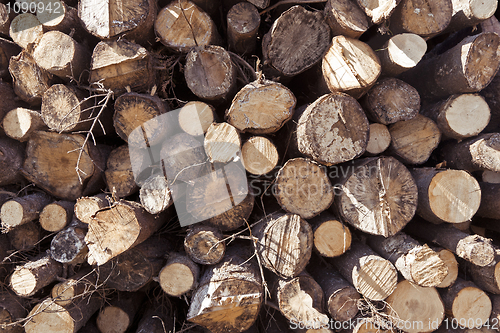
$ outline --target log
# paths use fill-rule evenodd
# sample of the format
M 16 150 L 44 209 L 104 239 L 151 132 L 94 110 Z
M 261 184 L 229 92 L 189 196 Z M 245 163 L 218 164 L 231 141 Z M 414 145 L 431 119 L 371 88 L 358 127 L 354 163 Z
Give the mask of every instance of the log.
M 126 197 L 138 191 L 138 187 L 135 181 L 130 158 L 128 145 L 123 145 L 112 150 L 107 160 L 107 166 L 104 175 L 108 189 L 118 198 Z
M 89 265 L 101 265 L 129 249 L 143 242 L 159 229 L 165 221 L 164 217 L 147 213 L 138 203 L 124 200 L 119 200 L 108 208 L 98 211 L 91 220 L 88 231 L 85 237 L 85 241 L 89 249 L 88 260 Z
M 367 240 L 368 245 L 384 258 L 392 262 L 405 279 L 413 284 L 423 287 L 436 287 L 441 284 L 446 277 L 448 272 L 446 264 L 440 259 L 439 255 L 426 244 L 422 245 L 417 241 L 401 231 L 400 233 L 385 239 L 381 236 L 370 236 Z
M 500 296 L 496 295 L 490 295 L 490 298 L 492 302 L 492 310 L 489 322 L 491 326 L 491 328 L 497 331 L 499 330 L 500 312 Z
M 23 142 L 27 141 L 32 133 L 36 131 L 46 129 L 45 123 L 44 123 L 40 112 L 24 108 L 19 107 L 9 111 L 3 119 L 2 126 L 4 131 L 7 136 L 18 141 Z
M 33 295 L 38 291 L 56 280 L 62 273 L 62 265 L 51 258 L 50 255 L 43 255 L 43 256 L 16 267 L 9 280 L 11 289 L 20 297 L 29 297 Z
M 50 232 L 56 232 L 60 231 L 68 225 L 72 221 L 74 210 L 75 203 L 69 201 L 60 200 L 51 203 L 45 206 L 40 213 L 39 218 L 39 222 L 43 229 Z
M 213 226 L 217 228 L 222 232 L 235 230 L 244 225 L 246 225 L 254 207 L 254 196 L 250 190 L 249 190 L 245 198 L 240 202 L 233 207 L 226 211 L 218 215 L 211 217 L 203 223 Z
M 480 182 L 479 184 L 480 188 L 481 196 L 479 208 L 477 211 L 477 216 L 488 218 L 496 219 L 500 219 L 500 215 L 498 211 L 500 203 L 498 196 L 500 192 L 500 184 Z
M 118 2 L 112 1 L 108 1 L 102 2 L 94 0 L 79 1 L 78 8 L 78 15 L 84 28 L 93 35 L 101 39 L 116 39 L 117 37 L 125 35 L 128 40 L 134 40 L 140 43 L 148 41 L 152 42 L 153 34 L 153 24 L 156 17 L 157 8 L 156 2 L 152 0 L 130 1 L 122 1 Z
M 339 35 L 334 37 L 322 60 L 322 68 L 323 78 L 329 90 L 332 92 L 338 91 L 347 93 L 357 99 L 358 99 L 370 89 L 377 80 L 381 73 L 381 67 L 379 59 L 373 50 L 365 43 L 358 40 Z
M 408 170 L 402 163 L 391 157 L 369 158 L 359 159 L 356 163 L 332 170 L 329 175 L 335 178 L 337 188 L 341 190 L 336 193 L 334 205 L 343 221 L 366 233 L 387 237 L 394 235 L 404 227 L 413 217 L 417 208 L 417 187 L 413 178 Z
M 109 305 L 101 309 L 96 319 L 97 325 L 101 333 L 125 333 L 132 324 L 135 316 L 138 311 L 145 296 L 143 293 L 133 293 L 131 294 L 118 294 L 116 298 L 112 300 Z
M 145 286 L 157 276 L 164 263 L 165 254 L 171 251 L 171 241 L 160 236 L 154 235 L 142 243 L 126 251 L 99 268 L 100 280 L 106 287 L 115 289 L 120 291 L 133 292 L 137 291 Z
M 389 126 L 389 130 L 391 137 L 391 144 L 390 148 L 391 153 L 402 159 L 405 163 L 412 164 L 421 164 L 427 161 L 432 153 L 437 147 L 441 139 L 441 133 L 436 123 L 430 119 L 418 113 L 413 119 L 398 122 Z
M 390 319 L 396 327 L 403 328 L 405 332 L 411 333 L 424 332 L 433 332 L 442 322 L 445 316 L 445 308 L 438 292 L 434 287 L 426 287 L 415 285 L 405 279 L 397 284 L 396 289 L 386 300 L 388 307 L 387 311 Z
M 174 328 L 175 319 L 173 319 L 172 311 L 165 306 L 160 304 L 156 302 L 152 302 L 146 309 L 140 320 L 137 328 L 136 333 L 158 333 L 173 332 Z
M 148 90 L 153 84 L 155 72 L 152 67 L 152 58 L 147 50 L 139 45 L 123 39 L 118 40 L 102 41 L 97 44 L 93 51 L 90 69 L 90 83 L 98 86 L 102 85 L 105 89 L 110 89 L 116 94 L 125 92 L 128 85 L 131 89 L 138 92 Z
M 351 233 L 348 227 L 341 222 L 332 214 L 326 211 L 308 221 L 310 223 L 313 230 L 313 236 L 314 248 L 322 257 L 336 257 L 341 255 L 348 251 L 350 247 L 352 239 Z
M 444 262 L 447 267 L 448 272 L 446 276 L 440 284 L 435 287 L 442 288 L 446 288 L 451 286 L 456 280 L 458 276 L 458 263 L 455 256 L 453 252 L 446 249 L 441 248 L 437 247 L 432 247 L 435 252 L 439 255 L 440 259 Z
M 250 256 L 241 256 L 236 252 L 231 251 L 218 265 L 209 266 L 201 278 L 198 288 L 194 291 L 187 316 L 187 320 L 207 328 L 211 331 L 223 333 L 242 332 L 250 328 L 256 320 L 263 300 L 263 291 L 261 278 L 255 261 L 246 259 Z
M 497 8 L 498 1 L 490 0 L 478 2 L 469 0 L 452 0 L 452 17 L 450 22 L 444 32 L 452 32 L 461 30 L 461 29 L 474 26 L 484 21 L 493 16 Z
M 22 251 L 28 251 L 34 249 L 38 245 L 41 240 L 41 232 L 39 227 L 33 220 L 22 225 L 16 227 L 9 231 L 7 235 L 10 243 L 15 250 Z
M 73 80 L 80 82 L 82 78 L 81 76 L 83 72 L 88 70 L 90 65 L 90 52 L 84 47 L 78 43 L 71 37 L 59 31 L 50 31 L 43 34 L 36 47 L 33 53 L 33 57 L 36 62 L 41 68 L 58 77 L 66 81 Z
M 22 49 L 18 45 L 11 41 L 0 37 L 0 77 L 4 79 L 10 80 L 11 76 L 8 70 L 10 58 L 19 54 Z M 1 83 L 4 84 L 6 83 Z
M 0 33 L 7 36 L 9 35 L 9 28 L 12 20 L 12 16 L 9 10 L 11 8 L 6 6 L 4 3 L 0 4 Z
M 60 263 L 74 265 L 84 263 L 88 252 L 88 248 L 85 242 L 85 236 L 87 232 L 86 224 L 80 225 L 77 223 L 71 225 L 63 230 L 59 231 L 52 239 L 50 247 L 50 254 L 53 259 Z
M 415 67 L 420 61 L 426 52 L 427 50 L 427 45 L 424 39 L 417 34 L 409 33 L 400 33 L 402 34 L 397 34 L 387 40 L 380 50 L 375 50 L 378 56 L 382 67 L 382 75 L 389 76 L 396 76 L 411 68 Z
M 379 123 L 372 123 L 369 127 L 369 137 L 368 142 L 366 148 L 365 154 L 371 156 L 380 154 L 384 152 L 389 146 L 391 142 L 391 136 L 387 126 Z
M 326 307 L 333 320 L 343 322 L 347 322 L 353 319 L 358 312 L 358 303 L 360 296 L 354 287 L 345 280 L 337 270 L 332 267 L 323 267 L 319 265 L 309 265 L 307 269 L 324 291 Z
M 401 0 L 388 0 L 380 1 L 372 3 L 361 0 L 356 0 L 359 6 L 366 14 L 371 20 L 372 24 L 379 24 L 389 19 L 394 10 Z
M 500 173 L 487 170 L 485 170 L 481 172 L 481 178 L 482 182 L 495 184 L 500 183 Z
M 51 197 L 42 192 L 38 192 L 26 196 L 14 198 L 6 202 L 1 206 L 0 213 L 0 218 L 2 222 L 2 228 L 8 231 L 18 226 L 34 220 L 38 218 L 41 210 L 52 201 Z
M 245 168 L 249 173 L 260 176 L 270 172 L 278 165 L 279 159 L 278 151 L 275 145 L 268 138 L 261 136 L 252 136 L 244 143 L 241 149 L 241 157 Z
M 463 327 L 472 328 L 476 326 L 476 320 L 482 323 L 486 323 L 486 321 L 490 316 L 492 308 L 491 300 L 485 292 L 480 289 L 472 282 L 458 278 L 456 282 L 448 289 L 441 289 L 440 292 L 445 308 L 446 314 L 457 321 Z M 465 326 L 461 324 L 465 322 Z
M 0 325 L 2 325 L 2 332 L 7 333 L 21 333 L 25 331 L 22 326 L 14 323 L 26 316 L 27 312 L 24 301 L 14 295 L 8 291 L 3 291 L 0 295 Z
M 373 121 L 386 125 L 413 119 L 419 113 L 420 107 L 420 97 L 416 89 L 403 81 L 396 78 L 383 78 L 374 85 L 361 100 L 361 104 L 369 119 Z
M 59 305 L 65 307 L 78 302 L 82 298 L 86 297 L 90 293 L 96 290 L 97 275 L 95 270 L 88 268 L 80 270 L 80 271 L 64 281 L 57 284 L 51 289 L 51 296 L 54 302 Z
M 423 0 L 402 0 L 396 10 L 392 13 L 389 28 L 392 33 L 397 34 L 405 32 L 416 34 L 426 38 L 432 37 L 444 31 L 450 22 L 452 15 L 452 0 L 442 0 L 430 2 Z
M 235 127 L 225 122 L 221 123 L 214 123 L 209 126 L 205 135 L 204 142 L 204 148 L 207 156 L 211 163 L 227 163 L 235 160 L 239 158 L 241 150 L 241 139 L 239 134 Z
M 328 24 L 329 24 L 333 36 L 339 35 L 343 35 L 350 38 L 359 38 L 369 27 L 368 19 L 365 13 L 362 11 L 357 2 L 346 0 L 328 0 L 324 9 L 324 15 Z
M 467 139 L 460 142 L 455 142 L 451 141 L 444 145 L 441 150 L 441 156 L 446 162 L 448 167 L 470 171 L 487 170 L 496 172 L 500 172 L 500 133 L 485 133 L 472 138 Z
M 9 35 L 15 43 L 24 49 L 27 49 L 30 45 L 38 43 L 41 38 L 43 34 L 43 27 L 42 25 L 35 15 L 28 13 L 23 13 L 16 16 L 12 21 L 10 25 L 9 31 Z
M 96 191 L 95 187 L 100 186 L 97 182 L 100 178 L 104 169 L 105 153 L 101 148 L 85 141 L 84 137 L 78 134 L 62 134 L 39 131 L 31 135 L 26 148 L 26 157 L 22 169 L 23 176 L 56 197 L 65 200 L 75 200 L 88 192 L 92 193 Z M 79 159 L 79 149 L 84 149 Z
M 412 223 L 408 224 L 405 230 L 409 234 L 419 237 L 429 242 L 433 242 L 453 252 L 459 257 L 479 266 L 485 266 L 491 264 L 494 260 L 495 251 L 490 240 L 478 235 L 469 235 L 448 224 L 434 224 L 421 220 L 415 219 Z
M 296 134 L 293 135 L 292 141 L 292 145 L 297 147 L 298 152 L 313 159 L 318 162 L 328 166 L 344 162 L 349 161 L 362 155 L 365 151 L 369 135 L 369 124 L 364 112 L 360 105 L 355 99 L 348 95 L 341 93 L 331 93 L 320 97 L 306 108 L 298 120 Z
M 309 159 L 303 158 L 289 159 L 282 168 L 278 172 L 275 182 L 275 189 L 272 193 L 282 208 L 288 212 L 300 215 L 302 218 L 307 219 L 314 217 L 330 207 L 334 199 L 334 191 L 325 169 L 315 162 Z
M 116 99 L 114 107 L 113 123 L 117 134 L 130 145 L 139 147 L 144 145 L 145 136 L 147 139 L 146 145 L 153 146 L 159 143 L 171 130 L 172 126 L 167 121 L 169 116 L 159 117 L 167 112 L 168 109 L 158 96 L 147 94 L 140 94 L 133 92 L 128 92 L 120 96 Z
M 435 121 L 439 129 L 444 137 L 459 140 L 475 136 L 484 130 L 490 121 L 490 109 L 484 98 L 477 94 L 462 94 L 458 95 L 453 95 L 437 103 L 427 106 L 421 110 L 421 113 Z
M 10 58 L 9 67 L 9 71 L 12 77 L 14 89 L 14 91 L 19 98 L 32 105 L 41 105 L 42 97 L 46 90 L 50 87 L 52 80 L 52 75 L 38 66 L 32 56 L 27 51 L 22 51 L 19 55 Z
M 178 122 L 181 129 L 185 132 L 190 135 L 195 136 L 203 135 L 207 130 L 210 125 L 215 122 L 215 109 L 210 105 L 200 101 L 192 101 L 189 102 L 181 108 L 178 114 Z
M 158 281 L 163 291 L 168 295 L 175 297 L 179 297 L 185 294 L 197 286 L 200 273 L 200 267 L 186 255 L 181 253 L 172 253 L 169 258 L 165 266 L 161 270 L 158 277 Z
M 145 210 L 151 214 L 158 214 L 165 210 L 173 204 L 172 195 L 171 191 L 168 186 L 168 182 L 163 175 L 152 175 L 147 179 L 141 187 L 139 197 L 140 195 L 140 201 Z
M 247 2 L 249 2 L 251 3 L 260 9 L 264 9 L 268 7 L 270 4 L 270 0 L 251 0 Z
M 401 74 L 400 78 L 412 85 L 419 91 L 422 99 L 440 99 L 448 97 L 449 95 L 473 92 L 477 92 L 483 89 L 491 82 L 497 71 L 500 60 L 497 55 L 500 42 L 500 37 L 494 33 L 483 33 L 476 35 L 467 37 L 455 46 L 441 54 L 430 57 L 411 69 Z M 421 80 L 422 76 L 428 78 L 427 80 Z M 439 2 L 433 2 L 433 5 L 439 5 Z
M 468 263 L 467 267 L 467 271 L 475 284 L 484 291 L 494 294 L 500 294 L 500 256 L 497 254 L 494 261 L 488 265 L 483 267 Z
M 348 282 L 354 286 L 359 293 L 370 300 L 377 301 L 384 300 L 395 290 L 397 282 L 397 273 L 396 269 L 391 262 L 379 256 L 368 246 L 358 241 L 353 241 L 351 245 L 351 249 L 341 256 L 329 259 L 329 262 L 333 264 L 340 273 Z
M 42 99 L 41 110 L 41 115 L 44 122 L 52 131 L 63 132 L 73 132 L 89 130 L 93 121 L 92 117 L 95 117 L 96 111 L 92 99 L 89 99 L 88 92 L 87 93 L 72 86 L 60 84 L 54 84 L 44 92 Z M 99 132 L 100 126 L 96 125 L 96 133 Z
M 184 69 L 184 75 L 187 85 L 191 92 L 201 99 L 214 102 L 231 100 L 236 91 L 236 80 L 237 78 L 236 67 L 233 63 L 229 54 L 225 49 L 219 46 L 211 45 L 199 46 L 192 49 L 186 56 L 186 63 Z
M 187 53 L 194 47 L 214 44 L 218 44 L 220 37 L 217 31 L 215 24 L 207 13 L 206 13 L 199 7 L 192 2 L 187 0 L 181 0 L 179 1 L 173 1 L 159 11 L 154 26 L 156 34 L 163 45 L 176 52 Z
M 313 245 L 313 238 L 312 229 L 309 224 L 298 215 L 287 213 L 275 213 L 265 216 L 252 230 L 252 235 L 256 237 L 257 241 L 255 245 L 260 256 L 262 265 L 281 277 L 286 278 L 291 278 L 299 275 L 305 268 L 311 256 Z
M 87 224 L 91 223 L 97 212 L 112 205 L 108 199 L 105 194 L 99 194 L 91 197 L 81 197 L 77 199 L 74 208 L 74 213 L 76 218 L 82 222 Z
M 264 134 L 273 133 L 279 130 L 293 116 L 297 100 L 291 90 L 280 83 L 262 79 L 252 82 L 243 87 L 235 96 L 231 105 L 226 114 L 227 122 L 234 126 L 241 132 L 248 132 L 254 134 Z
M 468 172 L 461 170 L 426 168 L 413 168 L 411 171 L 418 187 L 418 199 L 417 214 L 426 220 L 435 223 L 462 223 L 471 219 L 475 214 L 480 206 L 482 193 L 478 182 Z
M 307 273 L 304 271 L 297 276 L 291 279 L 286 279 L 280 278 L 273 274 L 269 274 L 270 276 L 267 280 L 271 289 L 271 296 L 277 304 L 281 312 L 289 322 L 294 321 L 306 325 L 319 327 L 329 322 L 329 318 L 323 312 L 323 291 L 318 283 Z
M 80 21 L 78 17 L 78 13 L 77 9 L 72 7 L 60 0 L 38 0 L 38 2 L 43 4 L 38 6 L 43 6 L 45 10 L 37 11 L 36 16 L 42 25 L 45 32 L 46 31 L 59 31 L 66 34 L 71 34 L 80 35 L 82 30 Z
M 226 248 L 222 233 L 217 228 L 201 224 L 197 224 L 190 227 L 184 240 L 184 248 L 189 257 L 195 262 L 204 265 L 212 265 L 221 261 L 224 256 Z
M 4 171 L 0 175 L 0 186 L 6 186 L 4 185 L 14 184 L 22 180 L 23 178 L 21 175 L 21 169 L 25 156 L 24 146 L 17 141 L 9 138 L 4 137 L 0 137 L 0 169 Z
M 75 333 L 86 323 L 99 308 L 101 304 L 101 301 L 97 296 L 83 298 L 78 302 L 67 307 L 60 306 L 49 297 L 34 307 L 29 314 L 29 316 L 34 316 L 32 320 L 28 322 L 25 326 L 26 333 L 41 333 L 50 332 Z
M 227 29 L 229 49 L 239 54 L 251 54 L 255 50 L 257 39 L 257 35 L 260 24 L 260 16 L 256 7 L 248 2 L 240 2 L 232 7 L 227 14 Z
M 268 33 L 263 37 L 262 44 L 263 63 L 284 77 L 292 77 L 310 68 L 315 64 L 320 61 L 330 44 L 330 29 L 320 11 L 313 12 L 307 10 L 303 7 L 297 5 L 287 10 L 276 19 Z M 288 52 L 293 49 L 295 52 Z

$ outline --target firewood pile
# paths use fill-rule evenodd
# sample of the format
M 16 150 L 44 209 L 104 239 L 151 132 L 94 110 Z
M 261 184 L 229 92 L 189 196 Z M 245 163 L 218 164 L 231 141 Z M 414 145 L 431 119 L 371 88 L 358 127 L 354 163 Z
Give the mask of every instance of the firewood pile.
M 0 2 L 0 282 L 0 332 L 56 333 L 273 332 L 490 332 L 500 330 L 500 109 L 500 24 L 495 16 L 498 0 L 272 0 L 14 0 Z

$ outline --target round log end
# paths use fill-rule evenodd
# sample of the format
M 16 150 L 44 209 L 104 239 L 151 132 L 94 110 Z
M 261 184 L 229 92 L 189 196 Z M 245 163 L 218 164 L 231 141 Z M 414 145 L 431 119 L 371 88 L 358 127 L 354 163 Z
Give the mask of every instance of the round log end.
M 476 322 L 486 323 L 490 316 L 492 309 L 492 304 L 490 299 L 484 291 L 478 288 L 470 286 L 471 287 L 466 287 L 460 290 L 453 301 L 451 310 L 453 318 L 454 318 L 459 322 L 466 323 L 464 326 L 469 328 L 473 328 L 477 325 Z
M 369 255 L 364 257 L 360 258 L 358 266 L 354 268 L 352 274 L 353 284 L 359 293 L 371 300 L 378 301 L 386 299 L 395 290 L 398 278 L 396 268 L 389 261 L 377 256 Z
M 447 267 L 448 272 L 446 276 L 440 284 L 435 287 L 442 288 L 446 288 L 451 286 L 456 280 L 458 276 L 458 263 L 454 253 L 446 249 L 442 249 L 437 252 L 440 258 L 445 264 Z
M 246 170 L 255 175 L 261 175 L 266 174 L 273 170 L 277 166 L 279 159 L 279 155 L 276 146 L 268 139 L 264 137 L 254 136 L 247 140 L 243 145 L 241 151 L 243 163 Z
M 314 230 L 314 244 L 315 248 L 322 256 L 329 257 L 334 257 L 339 256 L 346 252 L 350 247 L 352 238 L 349 228 L 337 220 L 330 220 L 322 223 Z

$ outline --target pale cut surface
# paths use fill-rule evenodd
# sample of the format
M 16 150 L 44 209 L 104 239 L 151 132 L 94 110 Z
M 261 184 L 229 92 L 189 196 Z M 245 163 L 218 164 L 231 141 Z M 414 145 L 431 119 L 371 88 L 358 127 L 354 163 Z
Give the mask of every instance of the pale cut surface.
M 394 324 L 398 324 L 398 319 L 404 322 L 413 323 L 404 327 L 404 331 L 410 333 L 430 332 L 434 331 L 436 327 L 432 327 L 433 323 L 440 325 L 444 318 L 445 312 L 443 303 L 436 289 L 431 287 L 423 287 L 413 284 L 406 280 L 402 280 L 397 286 L 394 292 L 386 300 L 392 311 L 388 312 L 392 316 Z
M 358 266 L 353 269 L 352 276 L 353 284 L 359 293 L 371 300 L 378 301 L 386 299 L 395 290 L 397 282 L 397 272 L 394 266 L 389 261 L 374 255 L 360 257 Z
M 369 127 L 369 137 L 366 149 L 366 152 L 372 154 L 379 154 L 385 151 L 389 146 L 391 142 L 391 137 L 390 133 L 388 129 L 385 125 L 378 123 L 372 123 Z
M 179 112 L 178 117 L 179 124 L 182 130 L 189 134 L 193 136 L 203 135 L 207 130 L 211 124 L 215 121 L 214 116 L 214 109 L 209 105 L 205 103 L 198 101 L 191 101 L 181 108 Z
M 317 251 L 322 255 L 328 257 L 335 257 L 343 254 L 350 248 L 352 237 L 349 228 L 336 220 L 330 220 L 323 223 L 314 231 L 314 245 Z
M 163 290 L 168 294 L 174 296 L 179 296 L 185 293 L 190 290 L 193 286 L 194 282 L 193 276 L 191 271 L 186 265 L 179 263 L 174 263 L 167 266 L 161 271 L 159 275 L 160 285 Z
M 31 295 L 36 287 L 37 282 L 37 278 L 30 270 L 25 268 L 21 268 L 14 271 L 10 279 L 11 281 L 11 287 L 17 294 L 22 295 Z
M 39 66 L 53 74 L 63 77 L 72 75 L 78 80 L 81 69 L 75 68 L 83 66 L 74 62 L 76 57 L 75 53 L 82 51 L 76 49 L 76 43 L 74 39 L 68 35 L 58 31 L 49 31 L 42 36 L 33 54 L 34 59 Z M 75 66 L 74 72 L 71 66 Z
M 45 124 L 52 130 L 60 132 L 68 132 L 75 128 L 80 120 L 81 120 L 82 106 L 76 94 L 68 87 L 62 84 L 54 84 L 47 90 L 46 90 L 42 99 L 41 114 Z
M 325 6 L 324 13 L 327 21 L 331 28 L 334 35 L 341 34 L 348 37 L 357 38 L 366 31 L 369 27 L 368 19 L 361 9 L 354 1 L 348 0 L 329 0 Z
M 469 6 L 470 10 L 474 17 L 481 20 L 485 20 L 490 17 L 494 14 L 497 8 L 498 2 L 496 1 L 486 0 L 488 1 L 482 0 L 471 0 L 467 2 L 469 2 Z
M 37 2 L 43 4 L 43 8 L 47 9 L 51 8 L 53 9 L 49 10 L 37 11 L 36 16 L 41 23 L 45 26 L 50 27 L 54 27 L 61 23 L 64 19 L 65 15 L 66 15 L 65 8 L 62 3 L 58 0 L 37 0 Z
M 274 169 L 278 163 L 279 157 L 278 152 L 275 145 L 268 139 L 264 137 L 255 136 L 246 141 L 243 145 L 241 151 L 243 164 L 246 170 L 251 173 L 257 175 L 265 174 Z
M 471 137 L 480 133 L 488 124 L 490 120 L 490 109 L 483 97 L 475 94 L 463 94 L 452 100 L 446 111 L 445 117 L 449 127 L 458 134 L 464 137 Z
M 480 321 L 485 324 L 490 316 L 492 308 L 491 300 L 485 292 L 478 288 L 472 287 L 465 287 L 458 293 L 453 302 L 452 307 L 452 315 L 459 322 L 461 321 L 467 323 L 467 327 L 471 328 L 474 326 L 469 326 L 470 322 L 473 322 L 475 327 L 476 320 Z
M 0 219 L 4 226 L 14 227 L 21 224 L 23 219 L 24 213 L 23 206 L 18 202 L 11 200 L 1 205 L 0 215 Z
M 397 5 L 401 1 L 395 0 L 357 0 L 358 4 L 362 7 L 367 15 L 371 18 L 374 24 L 378 24 L 385 20 L 389 18 L 391 13 L 393 12 Z
M 43 34 L 43 29 L 42 25 L 36 16 L 29 13 L 25 13 L 17 16 L 12 20 L 10 27 L 9 34 L 13 41 L 24 49 L 28 47 L 29 44 L 35 43 L 39 41 Z
M 107 306 L 104 310 L 100 312 L 96 320 L 97 325 L 101 333 L 121 333 L 126 331 L 130 324 L 130 319 L 128 314 L 123 310 L 118 307 L 112 306 Z M 112 320 L 107 320 L 107 318 L 112 318 Z
M 427 43 L 423 38 L 418 35 L 410 33 L 404 33 L 393 36 L 388 42 L 388 47 L 387 51 L 391 60 L 396 64 L 404 68 L 411 68 L 417 65 L 417 63 L 421 60 L 427 49 Z
M 433 178 L 428 189 L 430 207 L 433 213 L 442 220 L 451 223 L 461 223 L 470 220 L 478 210 L 481 200 L 481 192 L 479 184 L 469 173 L 461 170 L 450 170 L 452 169 L 437 173 Z
M 75 328 L 74 320 L 69 313 L 61 306 L 55 303 L 49 298 L 38 304 L 31 310 L 30 315 L 36 314 L 33 320 L 28 321 L 25 327 L 26 333 L 39 333 L 43 332 L 60 333 L 70 333 L 74 332 Z M 58 312 L 57 316 L 53 315 Z
M 230 107 L 226 114 L 227 121 L 234 126 L 241 132 L 248 132 L 256 134 L 273 133 L 280 129 L 286 122 L 292 118 L 296 104 L 296 99 L 293 93 L 286 87 L 280 83 L 266 80 L 251 82 L 241 89 L 234 98 Z
M 212 163 L 217 162 L 226 163 L 236 159 L 240 152 L 241 146 L 241 140 L 235 127 L 227 123 L 223 123 L 217 124 L 213 123 L 208 127 L 205 137 L 204 144 L 205 152 Z
M 500 183 L 500 172 L 496 172 L 488 170 L 484 170 L 482 173 L 482 180 L 483 182 L 492 183 Z
M 45 127 L 40 112 L 22 108 L 15 108 L 8 112 L 5 116 L 3 120 L 3 128 L 7 136 L 22 142 L 28 140 L 30 134 Z
M 456 280 L 458 276 L 458 263 L 454 253 L 445 249 L 443 249 L 437 252 L 440 258 L 445 264 L 447 266 L 448 272 L 446 276 L 443 280 L 437 287 L 440 288 L 446 288 L 452 285 Z
M 381 72 L 381 66 L 378 58 L 374 51 L 366 44 L 358 40 L 341 36 L 337 36 L 332 39 L 330 47 L 323 58 L 322 67 L 323 74 L 330 91 L 339 91 L 350 92 L 370 87 L 378 78 Z
M 40 214 L 39 221 L 43 229 L 48 231 L 53 232 L 59 231 L 66 226 L 67 218 L 67 212 L 65 208 L 57 204 L 50 204 L 45 206 Z

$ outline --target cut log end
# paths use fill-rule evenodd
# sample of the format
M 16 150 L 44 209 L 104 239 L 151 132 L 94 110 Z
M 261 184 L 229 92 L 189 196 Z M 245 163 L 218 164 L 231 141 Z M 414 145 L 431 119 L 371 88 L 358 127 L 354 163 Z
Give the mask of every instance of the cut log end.
M 448 272 L 446 276 L 440 284 L 435 287 L 442 288 L 446 288 L 451 286 L 456 280 L 458 276 L 458 263 L 454 254 L 450 250 L 442 249 L 437 251 L 440 258 L 444 263 L 447 267 Z
M 178 117 L 179 125 L 183 131 L 190 135 L 195 136 L 203 135 L 207 130 L 211 124 L 215 121 L 214 114 L 214 108 L 208 104 L 198 101 L 192 101 L 183 106 L 179 112 Z
M 389 261 L 377 256 L 370 255 L 360 258 L 359 263 L 359 269 L 353 269 L 352 276 L 353 283 L 359 293 L 372 300 L 383 300 L 393 293 L 396 287 L 397 281 L 397 272 L 394 266 Z
M 476 287 L 465 287 L 458 292 L 452 304 L 451 313 L 456 320 L 460 322 L 460 320 L 466 323 L 465 327 L 472 328 L 477 324 L 470 324 L 470 322 L 476 323 L 474 322 L 477 320 L 483 323 L 486 323 L 491 313 L 492 307 L 491 300 L 485 292 Z
M 124 310 L 119 307 L 115 306 L 106 306 L 104 310 L 100 312 L 96 320 L 100 332 L 110 333 L 113 332 L 125 332 L 130 325 L 132 319 Z M 108 319 L 112 318 L 112 320 Z
M 255 175 L 261 175 L 266 174 L 273 170 L 277 166 L 279 159 L 277 148 L 270 140 L 264 137 L 254 136 L 247 140 L 243 145 L 241 151 L 243 163 L 247 171 Z
M 351 242 L 351 233 L 348 227 L 336 220 L 331 219 L 322 223 L 314 230 L 314 247 L 322 256 L 329 257 L 335 257 L 343 254 L 350 248 Z
M 193 226 L 185 237 L 184 246 L 186 252 L 194 262 L 206 265 L 214 264 L 222 260 L 225 252 L 225 244 L 221 233 L 217 228 L 201 225 Z
M 416 66 L 422 58 L 427 50 L 427 44 L 423 38 L 416 34 L 408 33 L 401 33 L 403 34 L 398 34 L 388 40 L 384 46 L 379 52 L 379 54 L 382 66 L 382 73 L 386 75 L 396 76 L 407 70 Z
M 176 255 L 169 259 L 167 263 L 160 272 L 158 277 L 160 286 L 164 292 L 171 296 L 178 297 L 193 289 L 198 284 L 199 267 L 185 255 Z
M 381 153 L 385 151 L 389 146 L 391 142 L 391 137 L 390 133 L 388 129 L 385 125 L 378 123 L 370 124 L 369 131 L 369 137 L 366 149 L 366 153 L 372 155 L 376 155 Z
M 238 132 L 235 127 L 227 123 L 220 123 L 218 124 L 212 123 L 207 130 L 204 141 L 205 153 L 212 163 L 216 162 L 225 163 L 235 160 L 240 152 L 241 146 L 241 140 Z

